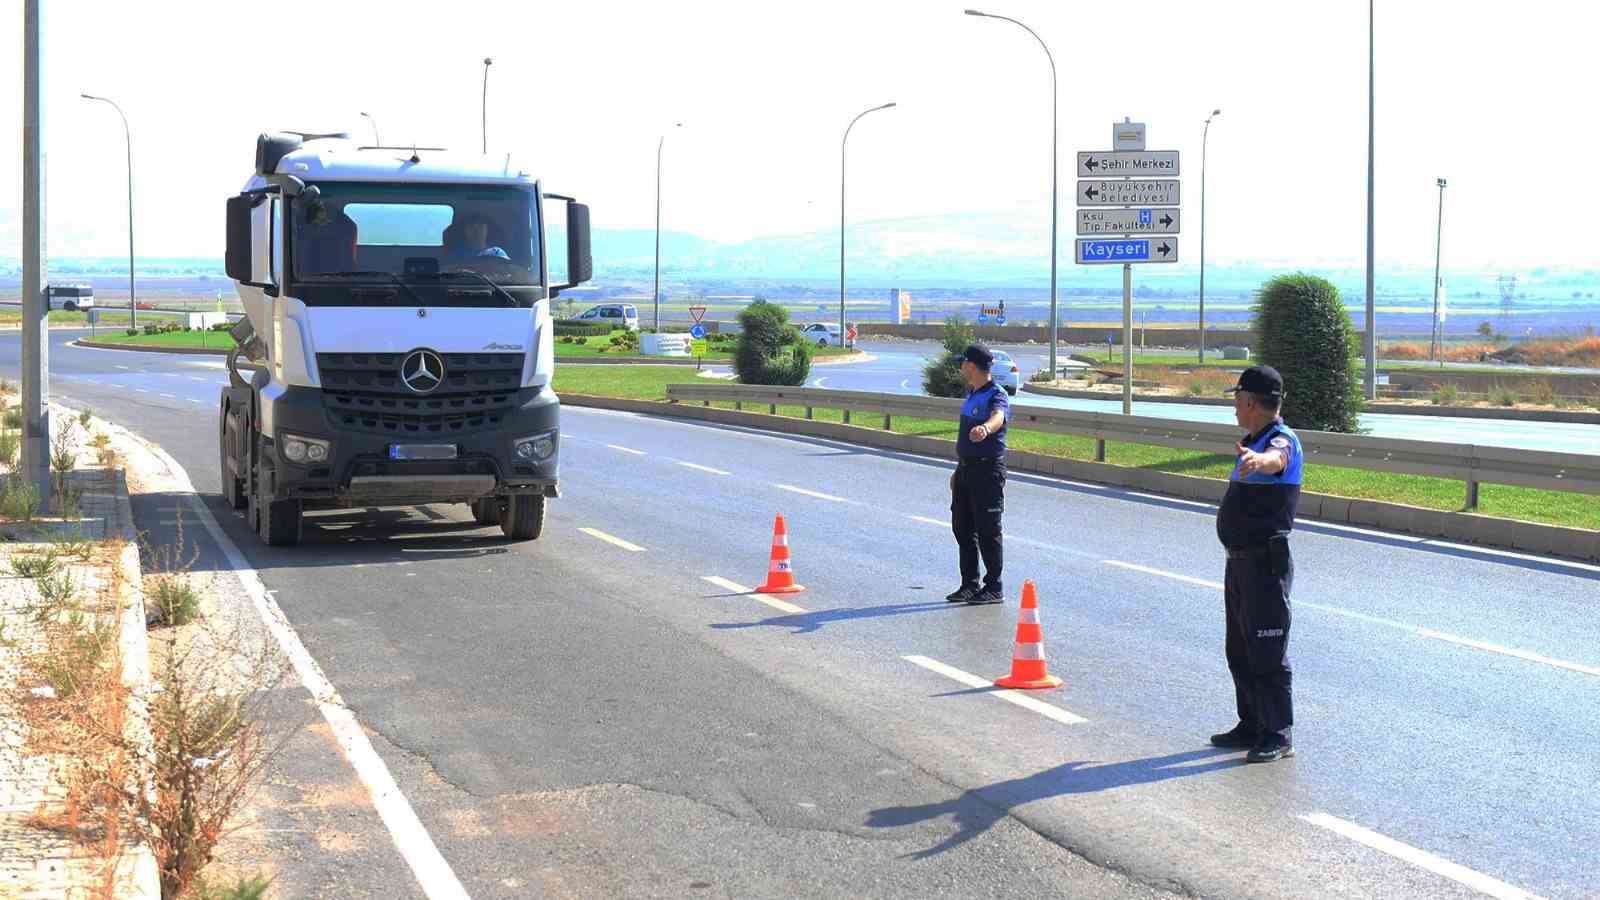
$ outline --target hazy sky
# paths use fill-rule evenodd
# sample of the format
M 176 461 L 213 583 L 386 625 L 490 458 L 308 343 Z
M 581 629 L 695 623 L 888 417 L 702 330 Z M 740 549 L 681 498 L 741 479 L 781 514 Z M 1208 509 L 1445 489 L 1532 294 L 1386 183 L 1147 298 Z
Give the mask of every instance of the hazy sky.
M 589 201 L 597 227 L 648 227 L 653 223 L 655 142 L 674 121 L 664 155 L 664 227 L 724 240 L 838 227 L 840 134 L 857 111 L 892 100 L 900 106 L 862 119 L 850 137 L 850 220 L 1012 210 L 1048 221 L 1050 125 L 1049 65 L 1031 35 L 1006 22 L 962 16 L 962 3 L 905 0 L 690 2 L 352 2 L 277 5 L 234 2 L 45 0 L 49 252 L 63 256 L 126 253 L 123 133 L 113 109 L 77 98 L 96 92 L 117 98 L 132 123 L 139 256 L 222 255 L 223 201 L 249 176 L 256 133 L 275 129 L 372 131 L 360 111 L 376 116 L 384 141 L 478 149 L 482 58 L 490 55 L 488 146 L 517 156 L 552 189 Z M 1111 124 L 1126 116 L 1148 123 L 1149 148 L 1183 151 L 1185 262 L 1197 255 L 1202 121 L 1220 106 L 1210 137 L 1208 258 L 1215 261 L 1287 261 L 1304 265 L 1360 264 L 1365 248 L 1367 4 L 1358 0 L 1142 0 L 1137 4 L 1067 0 L 972 0 L 1027 22 L 1051 45 L 1059 71 L 1063 258 L 1070 262 L 1076 150 L 1109 147 Z M 1445 267 L 1600 264 L 1591 212 L 1600 207 L 1594 65 L 1597 7 L 1553 0 L 1378 0 L 1378 240 L 1380 264 L 1432 265 L 1437 176 L 1445 176 Z M 7 70 L 0 105 L 0 258 L 20 254 L 21 3 L 9 3 L 0 21 Z

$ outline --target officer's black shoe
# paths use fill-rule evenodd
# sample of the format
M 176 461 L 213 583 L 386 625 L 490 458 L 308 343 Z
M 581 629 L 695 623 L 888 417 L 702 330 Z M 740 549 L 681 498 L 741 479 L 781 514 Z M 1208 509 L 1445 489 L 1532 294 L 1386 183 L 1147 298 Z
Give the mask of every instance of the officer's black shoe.
M 1260 736 L 1255 727 L 1242 722 L 1229 731 L 1212 735 L 1209 742 L 1214 746 L 1227 749 L 1242 749 L 1256 747 L 1260 741 Z
M 1003 595 L 997 590 L 986 588 L 978 592 L 971 598 L 967 601 L 971 605 L 988 605 L 1001 604 L 1005 601 Z
M 964 603 L 970 601 L 979 593 L 977 589 L 965 585 L 945 597 L 946 602 L 955 603 Z
M 1246 756 L 1246 763 L 1267 763 L 1294 756 L 1294 750 L 1291 742 L 1278 734 L 1269 734 L 1264 736 Z

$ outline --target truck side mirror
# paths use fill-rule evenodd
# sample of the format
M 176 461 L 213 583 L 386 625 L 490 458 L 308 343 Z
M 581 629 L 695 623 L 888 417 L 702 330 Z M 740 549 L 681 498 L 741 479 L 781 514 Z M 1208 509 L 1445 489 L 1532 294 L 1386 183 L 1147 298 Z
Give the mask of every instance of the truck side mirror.
M 274 268 L 275 241 L 273 214 L 275 198 L 261 194 L 241 194 L 227 200 L 227 240 L 225 267 L 228 277 L 243 284 L 275 289 Z
M 227 209 L 225 268 L 228 277 L 238 282 L 252 282 L 252 272 L 251 209 L 261 198 L 257 195 L 238 195 L 227 199 Z
M 569 285 L 575 285 L 590 281 L 593 276 L 593 266 L 591 248 L 590 210 L 586 204 L 568 201 L 567 221 L 568 239 L 567 244 Z

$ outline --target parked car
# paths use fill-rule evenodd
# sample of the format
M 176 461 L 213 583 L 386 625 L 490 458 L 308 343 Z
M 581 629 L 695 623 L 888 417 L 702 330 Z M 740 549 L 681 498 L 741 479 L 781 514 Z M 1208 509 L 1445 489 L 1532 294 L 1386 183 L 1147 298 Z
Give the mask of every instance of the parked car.
M 991 375 L 995 383 L 999 384 L 1009 395 L 1014 396 L 1020 388 L 1021 378 L 1019 367 L 1011 357 L 1003 351 L 992 350 L 994 360 L 991 370 Z
M 639 331 L 638 315 L 636 306 L 625 304 L 604 304 L 589 308 L 577 317 L 578 321 L 605 323 L 631 331 Z
M 836 323 L 813 322 L 800 329 L 802 336 L 814 342 L 818 347 L 837 346 L 842 343 L 841 338 L 840 326 Z

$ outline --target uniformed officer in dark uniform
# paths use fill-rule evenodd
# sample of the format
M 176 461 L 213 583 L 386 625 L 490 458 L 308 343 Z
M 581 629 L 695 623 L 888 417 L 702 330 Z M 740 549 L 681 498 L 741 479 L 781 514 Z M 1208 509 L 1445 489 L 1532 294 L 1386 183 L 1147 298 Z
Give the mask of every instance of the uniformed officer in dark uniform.
M 958 543 L 962 586 L 947 596 L 948 603 L 993 604 L 1005 602 L 1001 578 L 1003 565 L 1001 520 L 1004 504 L 1006 425 L 1009 415 L 1009 401 L 1003 389 L 990 378 L 993 356 L 984 346 L 975 343 L 965 349 L 960 369 L 969 391 L 961 411 L 957 447 L 958 465 L 951 479 L 952 501 L 952 528 Z M 979 555 L 986 573 L 979 583 Z
M 1237 422 L 1248 434 L 1236 445 L 1237 462 L 1217 515 L 1217 535 L 1227 551 L 1225 582 L 1226 656 L 1235 687 L 1239 724 L 1230 731 L 1211 736 L 1211 743 L 1222 748 L 1249 749 L 1248 762 L 1270 762 L 1293 755 L 1291 670 L 1286 650 L 1290 627 L 1290 593 L 1294 573 L 1288 542 L 1302 485 L 1302 450 L 1299 439 L 1278 416 L 1284 392 L 1281 375 L 1269 365 L 1246 368 L 1233 389 Z

